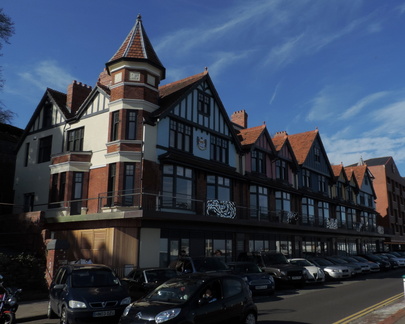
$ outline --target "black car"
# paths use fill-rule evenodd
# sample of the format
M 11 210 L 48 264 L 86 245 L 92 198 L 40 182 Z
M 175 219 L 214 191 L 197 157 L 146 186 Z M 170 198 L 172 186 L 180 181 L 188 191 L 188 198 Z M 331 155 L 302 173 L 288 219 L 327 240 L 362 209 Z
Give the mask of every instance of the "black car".
M 169 264 L 169 268 L 174 269 L 180 273 L 189 273 L 201 272 L 224 271 L 229 271 L 228 266 L 224 263 L 220 257 L 209 257 L 201 256 L 199 257 L 181 257 L 174 261 Z
M 372 254 L 361 254 L 358 256 L 360 256 L 368 260 L 376 263 L 379 264 L 381 270 L 384 271 L 390 270 L 392 267 L 389 261 L 384 260 L 376 255 Z
M 145 297 L 133 303 L 126 308 L 120 320 L 120 324 L 162 323 L 167 321 L 171 323 L 217 324 L 228 323 L 243 323 L 254 324 L 257 320 L 257 308 L 252 299 L 252 295 L 247 285 L 243 279 L 237 276 L 219 272 L 213 273 L 196 273 L 184 275 L 180 277 L 171 279 L 158 287 Z
M 265 294 L 269 295 L 274 294 L 275 289 L 275 285 L 274 278 L 269 274 L 261 270 L 258 265 L 252 262 L 231 262 L 227 264 L 233 273 L 240 276 L 248 283 L 249 287 L 253 294 Z
M 83 321 L 96 323 L 117 321 L 120 317 L 125 308 L 131 301 L 128 291 L 122 284 L 111 268 L 104 265 L 94 264 L 71 264 L 61 266 L 58 270 L 50 286 L 49 293 L 48 318 L 60 317 L 60 324 L 67 324 L 82 323 Z
M 143 269 L 136 269 L 132 270 L 129 274 L 125 276 L 122 280 L 128 287 L 129 293 L 133 301 L 138 299 L 142 297 L 148 293 L 161 284 L 170 279 L 178 276 L 178 272 L 174 269 L 162 268 L 147 268 Z
M 303 267 L 293 265 L 288 262 L 288 260 L 284 254 L 276 252 L 245 252 L 239 254 L 238 261 L 248 261 L 256 263 L 263 271 L 268 273 L 272 275 L 276 283 L 276 287 L 282 284 L 291 284 L 296 287 L 300 287 L 305 285 L 305 277 L 304 273 L 305 271 Z

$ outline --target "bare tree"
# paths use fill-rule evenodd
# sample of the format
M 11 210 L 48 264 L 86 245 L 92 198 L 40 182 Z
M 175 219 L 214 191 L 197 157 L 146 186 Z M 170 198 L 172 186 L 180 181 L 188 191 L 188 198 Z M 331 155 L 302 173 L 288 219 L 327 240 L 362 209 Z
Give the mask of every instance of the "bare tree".
M 1 52 L 4 43 L 9 44 L 9 39 L 15 32 L 14 28 L 14 24 L 10 17 L 4 13 L 2 8 L 0 8 L 0 50 Z M 10 123 L 15 114 L 15 113 L 9 110 L 4 109 L 4 106 L 0 100 L 0 123 Z M 4 81 L 2 77 L 2 68 L 0 65 L 0 91 L 4 85 Z M 2 55 L 0 52 L 0 56 Z

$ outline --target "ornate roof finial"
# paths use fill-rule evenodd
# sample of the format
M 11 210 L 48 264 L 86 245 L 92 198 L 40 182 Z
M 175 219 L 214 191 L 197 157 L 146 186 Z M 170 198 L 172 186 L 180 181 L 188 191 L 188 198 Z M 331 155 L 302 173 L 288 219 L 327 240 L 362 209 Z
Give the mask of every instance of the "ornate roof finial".
M 141 14 L 138 14 L 137 17 L 137 21 L 140 21 L 141 23 L 142 19 Z
M 208 67 L 205 67 L 205 71 L 207 72 L 208 71 Z

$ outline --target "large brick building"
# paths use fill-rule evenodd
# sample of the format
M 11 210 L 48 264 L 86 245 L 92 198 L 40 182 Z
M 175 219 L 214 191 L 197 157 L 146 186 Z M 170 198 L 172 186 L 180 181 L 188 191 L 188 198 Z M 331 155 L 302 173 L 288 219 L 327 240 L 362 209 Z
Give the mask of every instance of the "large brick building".
M 371 173 L 365 168 L 331 167 L 318 130 L 292 135 L 282 131 L 271 136 L 266 126 L 248 127 L 248 116 L 245 110 L 236 111 L 229 118 L 208 71 L 162 86 L 166 71 L 145 32 L 142 21 L 140 16 L 122 45 L 107 63 L 93 88 L 74 81 L 65 94 L 48 88 L 27 126 L 19 146 L 14 187 L 16 205 L 15 212 L 38 215 L 44 223 L 44 238 L 69 241 L 68 260 L 88 258 L 120 268 L 138 266 L 165 266 L 182 252 L 192 255 L 208 255 L 219 249 L 227 261 L 235 259 L 240 252 L 256 250 L 277 250 L 292 256 L 315 254 L 353 253 L 380 250 L 391 235 L 378 222 L 379 218 L 375 208 Z

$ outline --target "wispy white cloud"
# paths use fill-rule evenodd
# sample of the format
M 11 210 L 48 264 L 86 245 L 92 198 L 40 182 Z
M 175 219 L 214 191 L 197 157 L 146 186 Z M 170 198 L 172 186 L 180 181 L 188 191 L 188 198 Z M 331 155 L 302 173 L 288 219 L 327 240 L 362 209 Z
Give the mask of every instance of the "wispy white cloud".
M 377 126 L 366 132 L 365 131 L 365 135 L 370 137 L 382 135 L 388 135 L 392 137 L 392 140 L 397 140 L 398 137 L 405 136 L 405 113 L 405 97 L 403 100 L 392 103 L 387 106 L 380 109 L 375 110 L 371 115 L 372 120 Z
M 278 82 L 274 90 L 269 102 L 269 106 L 272 105 L 272 104 L 275 99 L 277 95 L 278 89 L 281 83 L 280 81 L 279 84 Z
M 54 89 L 59 90 L 65 91 L 67 86 L 72 82 L 75 78 L 54 60 L 45 60 L 40 62 L 39 62 L 32 68 L 26 67 L 25 71 L 18 74 L 21 79 L 25 82 L 32 85 L 41 90 L 43 90 L 49 87 Z
M 339 118 L 340 119 L 347 119 L 352 117 L 362 112 L 362 110 L 366 107 L 373 104 L 374 103 L 380 99 L 385 97 L 391 93 L 387 91 L 382 91 L 380 92 L 374 93 L 367 96 L 361 99 L 352 106 L 345 111 Z

